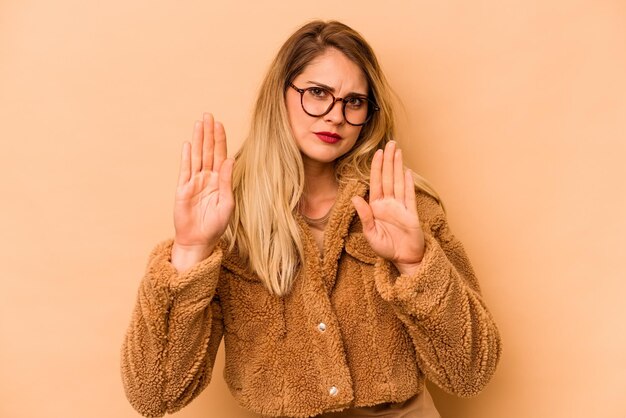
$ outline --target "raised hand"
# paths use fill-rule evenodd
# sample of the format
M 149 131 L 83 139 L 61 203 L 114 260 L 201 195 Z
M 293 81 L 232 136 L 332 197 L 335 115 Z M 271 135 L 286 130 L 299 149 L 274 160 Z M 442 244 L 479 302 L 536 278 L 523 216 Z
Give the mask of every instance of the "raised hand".
M 174 215 L 175 237 L 172 252 L 172 262 L 178 267 L 185 268 L 210 254 L 225 231 L 234 209 L 234 201 L 232 189 L 232 175 L 234 160 L 227 158 L 226 136 L 222 123 L 214 121 L 212 114 L 204 113 L 202 121 L 196 121 L 191 142 L 184 142 L 181 158 L 179 178 L 175 196 Z
M 394 263 L 401 273 L 410 274 L 416 271 L 419 267 L 424 254 L 424 236 L 421 228 L 417 211 L 414 184 L 410 170 L 404 171 L 401 150 L 396 149 L 396 142 L 390 141 L 383 150 L 378 150 L 374 156 L 371 165 L 369 200 L 369 204 L 362 198 L 358 196 L 353 197 L 352 201 L 363 224 L 363 232 L 373 250 L 380 256 Z

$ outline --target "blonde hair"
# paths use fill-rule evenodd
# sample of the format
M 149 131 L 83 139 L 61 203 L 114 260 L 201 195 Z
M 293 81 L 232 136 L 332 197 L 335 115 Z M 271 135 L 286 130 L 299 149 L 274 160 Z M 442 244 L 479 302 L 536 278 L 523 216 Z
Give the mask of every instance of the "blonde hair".
M 235 199 L 235 211 L 225 235 L 231 250 L 236 247 L 240 257 L 248 262 L 251 271 L 257 275 L 272 293 L 281 296 L 288 294 L 304 255 L 303 246 L 294 212 L 303 193 L 304 177 L 302 158 L 290 128 L 285 102 L 285 93 L 292 80 L 305 70 L 307 65 L 329 48 L 336 48 L 361 68 L 368 82 L 369 93 L 380 109 L 362 129 L 355 146 L 335 163 L 338 181 L 359 180 L 368 182 L 371 158 L 375 152 L 394 137 L 394 120 L 391 104 L 390 89 L 371 48 L 358 32 L 337 21 L 313 21 L 298 29 L 280 49 L 262 83 L 253 114 L 250 131 L 237 155 L 233 176 L 233 187 Z M 439 200 L 437 193 L 422 177 L 415 176 L 416 187 Z

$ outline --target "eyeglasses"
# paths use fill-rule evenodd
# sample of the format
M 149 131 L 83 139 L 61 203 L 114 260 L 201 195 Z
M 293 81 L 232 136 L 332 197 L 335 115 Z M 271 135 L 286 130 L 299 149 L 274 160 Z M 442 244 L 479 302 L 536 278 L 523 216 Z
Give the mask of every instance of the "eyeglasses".
M 317 86 L 301 89 L 290 83 L 291 87 L 301 94 L 301 104 L 303 109 L 309 116 L 318 117 L 324 116 L 330 112 L 337 101 L 342 101 L 342 111 L 344 118 L 348 124 L 355 126 L 361 126 L 367 123 L 371 118 L 375 111 L 381 110 L 374 102 L 365 96 L 355 94 L 349 95 L 343 98 L 337 98 L 328 90 L 322 87 Z

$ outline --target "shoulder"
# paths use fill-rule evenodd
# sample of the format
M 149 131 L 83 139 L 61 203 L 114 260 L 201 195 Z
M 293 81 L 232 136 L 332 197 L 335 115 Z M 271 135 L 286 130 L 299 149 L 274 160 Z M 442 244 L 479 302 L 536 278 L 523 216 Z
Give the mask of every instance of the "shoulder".
M 222 237 L 220 241 L 219 246 L 223 252 L 222 267 L 229 271 L 234 275 L 252 281 L 259 281 L 258 277 L 251 271 L 249 263 L 245 257 L 241 255 L 241 253 L 236 243 L 232 247 L 226 238 Z
M 432 229 L 436 229 L 442 226 L 446 223 L 446 218 L 444 210 L 440 200 L 439 200 L 428 193 L 416 187 L 415 189 L 416 197 L 416 203 L 419 219 L 422 224 L 431 228 Z

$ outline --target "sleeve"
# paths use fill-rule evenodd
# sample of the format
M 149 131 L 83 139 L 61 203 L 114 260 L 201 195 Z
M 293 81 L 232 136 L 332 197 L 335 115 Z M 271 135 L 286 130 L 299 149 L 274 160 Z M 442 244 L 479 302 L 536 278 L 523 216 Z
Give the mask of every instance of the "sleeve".
M 397 315 L 406 326 L 415 346 L 418 364 L 428 378 L 444 390 L 459 396 L 469 397 L 478 394 L 488 382 L 495 371 L 501 352 L 501 342 L 498 330 L 481 296 L 479 285 L 469 260 L 462 245 L 450 231 L 444 213 L 439 205 L 435 203 L 435 214 L 424 228 L 425 240 L 425 254 L 419 270 L 413 275 L 401 275 L 392 263 L 379 258 L 375 268 L 375 278 L 377 290 L 385 300 L 392 304 Z
M 121 365 L 122 379 L 128 400 L 135 409 L 146 417 L 158 417 L 179 410 L 197 396 L 209 383 L 215 358 L 223 333 L 223 324 L 219 298 L 216 293 L 223 251 L 218 246 L 213 254 L 183 274 L 179 274 L 170 261 L 171 248 L 173 243 L 171 239 L 158 244 L 150 255 L 146 272 L 141 282 L 130 325 L 126 333 L 121 352 Z

